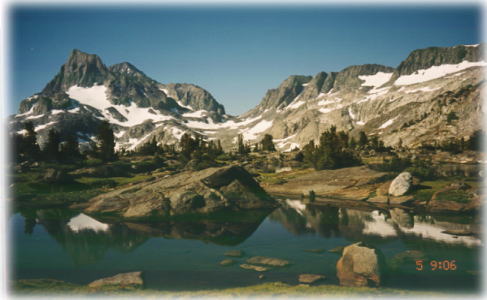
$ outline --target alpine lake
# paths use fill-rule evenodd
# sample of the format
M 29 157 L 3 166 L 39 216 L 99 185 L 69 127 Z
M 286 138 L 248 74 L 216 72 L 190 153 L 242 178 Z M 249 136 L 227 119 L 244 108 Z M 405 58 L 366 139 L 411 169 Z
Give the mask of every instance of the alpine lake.
M 116 220 L 98 220 L 81 212 L 62 208 L 19 209 L 8 217 L 11 246 L 10 280 L 50 278 L 83 285 L 98 279 L 125 272 L 142 271 L 146 289 L 170 291 L 184 291 L 241 287 L 276 281 L 297 285 L 299 274 L 319 274 L 327 276 L 323 284 L 339 285 L 336 275 L 336 264 L 341 254 L 328 251 L 360 241 L 380 249 L 384 256 L 387 267 L 383 273 L 382 286 L 415 291 L 476 294 L 480 292 L 480 258 L 482 242 L 479 237 L 480 220 L 478 215 L 419 215 L 402 209 L 378 210 L 351 208 L 328 205 L 306 204 L 299 200 L 279 199 L 281 206 L 271 211 L 253 211 L 207 219 L 190 219 L 139 223 Z M 272 267 L 259 278 L 260 272 L 244 269 L 239 266 L 252 256 L 264 256 L 288 260 L 290 264 L 283 267 Z M 224 254 L 231 250 L 241 250 L 242 257 L 229 257 Z M 234 263 L 226 266 L 219 265 L 223 259 L 232 259 Z M 451 231 L 471 233 L 454 235 Z M 404 253 L 416 253 L 412 258 Z M 418 266 L 418 260 L 422 260 L 422 266 Z

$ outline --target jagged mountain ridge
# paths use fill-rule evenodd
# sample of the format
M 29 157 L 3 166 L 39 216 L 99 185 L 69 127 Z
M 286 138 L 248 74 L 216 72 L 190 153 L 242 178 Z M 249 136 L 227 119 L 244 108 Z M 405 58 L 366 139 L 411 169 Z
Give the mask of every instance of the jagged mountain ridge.
M 142 144 L 150 130 L 160 142 L 176 142 L 185 130 L 197 135 L 199 133 L 184 124 L 195 120 L 204 123 L 217 123 L 233 118 L 225 114 L 224 106 L 219 104 L 209 92 L 196 85 L 183 83 L 169 84 L 162 84 L 149 77 L 130 63 L 124 62 L 107 67 L 97 55 L 85 53 L 75 49 L 57 74 L 42 91 L 22 101 L 19 109 L 19 113 L 11 118 L 10 125 L 13 131 L 22 133 L 22 123 L 29 121 L 33 122 L 39 134 L 39 143 L 44 144 L 48 130 L 53 127 L 65 134 L 77 134 L 82 140 L 91 141 L 101 120 L 108 120 L 114 128 L 117 139 L 117 148 L 134 148 Z M 165 134 L 165 129 L 170 126 L 170 134 Z
M 303 146 L 312 139 L 317 140 L 321 132 L 333 125 L 338 129 L 356 133 L 361 130 L 370 135 L 380 135 L 387 145 L 394 145 L 401 141 L 404 146 L 415 147 L 425 142 L 439 141 L 455 137 L 468 137 L 474 131 L 480 128 L 483 113 L 480 89 L 483 79 L 482 45 L 461 45 L 447 48 L 433 47 L 415 50 L 396 68 L 374 64 L 351 66 L 337 72 L 320 72 L 314 76 L 296 75 L 290 76 L 278 87 L 267 92 L 259 105 L 238 117 L 226 116 L 224 107 L 215 100 L 208 91 L 192 84 L 162 84 L 150 78 L 130 63 L 122 63 L 106 67 L 97 56 L 74 50 L 66 63 L 43 91 L 22 101 L 18 114 L 11 118 L 11 131 L 21 132 L 23 122 L 28 120 L 34 122 L 42 143 L 49 128 L 76 131 L 78 135 L 88 140 L 92 138 L 96 125 L 104 118 L 113 124 L 117 140 L 117 148 L 134 149 L 153 138 L 163 143 L 176 143 L 184 132 L 194 133 L 210 139 L 221 139 L 225 148 L 231 148 L 237 134 L 243 134 L 245 140 L 255 143 L 266 133 L 272 134 L 278 147 L 284 151 Z M 446 115 L 452 112 L 458 117 L 454 122 L 448 121 Z

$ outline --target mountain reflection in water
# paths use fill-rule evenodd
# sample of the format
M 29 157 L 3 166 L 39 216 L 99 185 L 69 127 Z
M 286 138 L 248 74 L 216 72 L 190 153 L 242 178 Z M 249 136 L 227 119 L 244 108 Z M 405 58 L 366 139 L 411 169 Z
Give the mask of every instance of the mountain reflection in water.
M 456 244 L 470 247 L 481 246 L 481 241 L 478 236 L 479 226 L 472 217 L 467 216 L 461 217 L 453 217 L 422 215 L 416 215 L 399 208 L 395 208 L 388 210 L 364 210 L 341 208 L 330 206 L 320 206 L 305 204 L 298 200 L 288 200 L 282 201 L 282 206 L 271 214 L 269 218 L 282 224 L 287 230 L 296 235 L 312 233 L 316 233 L 324 237 L 344 237 L 351 240 L 379 240 L 416 238 L 449 244 Z M 445 233 L 450 230 L 473 233 L 465 236 Z
M 290 266 L 269 271 L 265 279 L 297 284 L 298 275 L 305 273 L 327 275 L 327 284 L 338 284 L 335 268 L 339 255 L 325 251 L 360 241 L 376 246 L 384 253 L 388 265 L 394 268 L 388 276 L 384 286 L 412 289 L 459 289 L 472 290 L 478 287 L 478 275 L 480 265 L 478 259 L 482 243 L 479 237 L 479 216 L 416 215 L 401 209 L 377 210 L 306 204 L 298 200 L 285 200 L 280 207 L 272 211 L 255 211 L 244 213 L 214 216 L 210 218 L 191 218 L 175 220 L 140 222 L 101 218 L 65 209 L 22 210 L 12 216 L 11 220 L 13 236 L 13 279 L 50 278 L 85 284 L 100 278 L 137 270 L 143 271 L 148 288 L 179 290 L 233 287 L 262 283 L 262 280 L 238 266 L 251 256 L 267 256 L 285 259 L 291 262 Z M 403 260 L 404 254 L 411 250 L 435 260 L 455 259 L 458 265 L 458 271 L 438 273 L 416 271 L 414 261 Z M 224 253 L 229 250 L 242 250 L 245 254 L 243 258 L 235 258 L 235 265 L 223 267 L 219 264 L 225 257 Z M 309 249 L 324 249 L 318 253 L 312 253 Z
M 132 251 L 150 239 L 158 237 L 169 239 L 194 239 L 226 246 L 238 245 L 247 239 L 259 226 L 270 211 L 263 211 L 239 214 L 233 216 L 232 220 L 210 219 L 201 219 L 186 221 L 179 220 L 150 222 L 133 222 L 119 221 L 115 222 L 101 221 L 85 214 L 61 209 L 42 209 L 35 211 L 20 212 L 24 217 L 24 232 L 31 233 L 36 224 L 43 226 L 50 235 L 70 254 L 76 264 L 91 264 L 103 258 L 109 249 L 115 249 L 122 252 Z

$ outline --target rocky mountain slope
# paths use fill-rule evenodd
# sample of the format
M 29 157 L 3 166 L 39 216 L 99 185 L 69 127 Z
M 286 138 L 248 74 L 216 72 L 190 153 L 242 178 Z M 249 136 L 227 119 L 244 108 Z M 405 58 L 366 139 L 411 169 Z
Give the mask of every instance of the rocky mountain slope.
M 468 138 L 474 131 L 481 128 L 481 120 L 484 113 L 480 94 L 483 81 L 483 67 L 487 65 L 482 59 L 483 45 L 459 45 L 445 48 L 434 47 L 416 50 L 395 68 L 374 64 L 351 66 L 337 72 L 321 72 L 313 76 L 294 75 L 289 77 L 278 87 L 267 92 L 259 105 L 241 116 L 233 117 L 226 114 L 223 106 L 216 101 L 208 91 L 191 84 L 162 84 L 150 78 L 128 62 L 106 67 L 98 56 L 74 50 L 59 72 L 43 91 L 22 101 L 18 114 L 11 117 L 10 124 L 11 132 L 23 133 L 22 122 L 32 121 L 39 136 L 39 141 L 42 145 L 51 127 L 64 132 L 76 132 L 81 140 L 90 141 L 93 137 L 97 126 L 101 120 L 108 120 L 114 128 L 118 149 L 134 149 L 154 138 L 163 143 L 176 143 L 185 131 L 211 139 L 221 139 L 225 148 L 231 148 L 240 133 L 249 143 L 257 143 L 265 133 L 272 134 L 277 147 L 284 151 L 303 146 L 311 140 L 317 140 L 321 132 L 333 125 L 339 130 L 351 131 L 352 135 L 364 130 L 368 135 L 379 135 L 386 145 L 394 146 L 400 143 L 409 147 L 440 142 L 453 138 Z
M 339 72 L 321 72 L 312 77 L 298 76 L 290 76 L 277 88 L 269 91 L 258 106 L 240 117 L 250 123 L 240 130 L 246 140 L 257 141 L 266 133 L 272 134 L 277 145 L 282 150 L 289 150 L 295 147 L 302 147 L 312 139 L 317 141 L 320 133 L 332 126 L 336 126 L 338 130 L 349 131 L 357 135 L 360 130 L 370 135 L 379 135 L 386 145 L 394 146 L 401 142 L 403 146 L 416 147 L 422 144 L 432 144 L 454 138 L 469 138 L 474 131 L 481 128 L 481 120 L 484 113 L 480 94 L 483 81 L 483 68 L 486 64 L 481 57 L 483 45 L 460 45 L 455 47 L 441 48 L 435 47 L 413 51 L 397 68 L 371 64 L 348 67 Z

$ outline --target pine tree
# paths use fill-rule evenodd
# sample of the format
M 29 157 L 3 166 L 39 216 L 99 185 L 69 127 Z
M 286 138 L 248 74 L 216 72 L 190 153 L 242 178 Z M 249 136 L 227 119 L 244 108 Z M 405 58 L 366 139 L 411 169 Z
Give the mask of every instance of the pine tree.
M 115 150 L 115 143 L 114 134 L 112 129 L 107 121 L 103 121 L 98 128 L 98 131 L 97 135 L 99 155 L 103 161 L 111 161 L 116 159 Z
M 157 142 L 155 137 L 154 137 L 147 143 L 146 143 L 143 145 L 138 149 L 138 153 L 144 155 L 153 155 L 160 154 L 163 152 L 162 148 L 157 145 Z
M 221 142 L 220 140 L 217 140 L 217 151 L 218 155 L 223 154 L 224 152 L 222 147 Z
M 360 131 L 359 134 L 359 139 L 358 143 L 359 147 L 365 147 L 368 143 L 368 139 L 366 134 L 364 133 L 366 132 Z
M 24 128 L 27 132 L 23 138 L 23 142 L 21 143 L 22 147 L 21 151 L 24 155 L 25 159 L 30 160 L 35 160 L 39 159 L 40 155 L 40 149 L 38 144 L 37 143 L 37 139 L 36 134 L 33 123 L 29 121 L 29 122 L 24 123 Z
M 265 151 L 269 151 L 271 152 L 276 151 L 273 141 L 273 139 L 272 135 L 268 134 L 265 134 L 261 142 L 262 150 Z
M 180 140 L 180 144 L 179 146 L 181 150 L 181 154 L 182 158 L 183 159 L 187 161 L 191 159 L 191 155 L 198 147 L 198 142 L 197 140 L 192 138 L 190 134 L 186 133 L 184 133 Z
M 78 138 L 77 138 L 76 134 L 69 134 L 66 138 L 64 143 L 62 144 L 61 151 L 61 156 L 64 160 L 69 161 L 76 161 L 81 159 L 81 154 L 80 154 Z
M 60 157 L 60 147 L 61 137 L 58 131 L 54 130 L 55 129 L 50 129 L 48 133 L 48 139 L 46 144 L 43 150 L 44 158 L 48 161 L 59 161 Z
M 313 140 L 311 140 L 308 144 L 303 147 L 303 160 L 307 165 L 317 169 L 317 163 L 318 165 L 317 156 L 317 150 L 315 146 L 315 144 Z
M 243 140 L 243 135 L 241 134 L 239 134 L 237 138 L 237 152 L 242 155 L 247 154 L 248 152 Z

